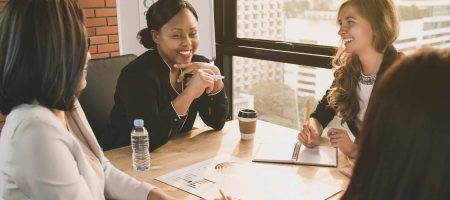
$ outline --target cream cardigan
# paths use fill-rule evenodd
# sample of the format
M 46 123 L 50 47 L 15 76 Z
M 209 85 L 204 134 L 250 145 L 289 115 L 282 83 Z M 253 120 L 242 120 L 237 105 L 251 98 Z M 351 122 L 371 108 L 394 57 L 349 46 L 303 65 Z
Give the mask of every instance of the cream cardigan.
M 104 155 L 88 123 L 82 108 L 77 101 L 75 105 L 76 109 L 65 113 L 70 115 L 78 125 L 83 124 L 80 128 L 93 152 L 102 164 L 105 176 L 105 180 L 99 180 L 76 138 L 65 128 L 50 110 L 37 104 L 25 104 L 15 107 L 8 116 L 0 137 L 0 200 L 11 200 L 34 199 L 41 200 L 66 199 L 83 200 L 116 199 L 145 200 L 150 190 L 156 187 L 146 183 L 138 181 L 114 167 Z

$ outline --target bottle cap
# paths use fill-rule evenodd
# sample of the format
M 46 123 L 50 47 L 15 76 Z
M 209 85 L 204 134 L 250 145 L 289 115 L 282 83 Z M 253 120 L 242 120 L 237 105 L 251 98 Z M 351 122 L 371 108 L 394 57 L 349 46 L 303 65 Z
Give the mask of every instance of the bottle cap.
M 134 122 L 134 126 L 136 127 L 140 127 L 144 126 L 144 121 L 141 119 L 135 119 Z

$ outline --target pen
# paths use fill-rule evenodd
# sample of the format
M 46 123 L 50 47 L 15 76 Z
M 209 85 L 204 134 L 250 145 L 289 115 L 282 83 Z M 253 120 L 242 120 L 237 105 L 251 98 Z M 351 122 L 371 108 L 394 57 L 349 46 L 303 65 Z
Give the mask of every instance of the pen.
M 216 80 L 220 80 L 225 78 L 225 76 L 219 75 L 213 75 L 213 79 Z
M 306 125 L 308 129 L 308 135 L 307 133 L 308 139 L 307 143 L 309 144 L 310 142 L 310 136 L 311 138 L 310 134 L 309 129 L 310 122 L 309 117 L 310 119 L 309 115 L 310 117 L 310 109 L 309 100 L 307 100 L 306 105 L 306 111 L 305 115 L 306 113 L 305 119 L 306 117 Z
M 219 191 L 222 197 L 222 200 L 228 200 L 228 199 L 221 189 L 219 189 Z

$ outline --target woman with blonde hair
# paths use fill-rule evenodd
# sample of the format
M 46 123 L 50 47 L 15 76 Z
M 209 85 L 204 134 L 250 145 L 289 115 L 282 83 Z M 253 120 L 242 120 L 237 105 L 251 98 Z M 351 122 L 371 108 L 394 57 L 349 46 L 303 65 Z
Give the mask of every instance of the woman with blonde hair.
M 339 48 L 332 62 L 334 73 L 334 80 L 330 88 L 319 102 L 315 111 L 311 114 L 309 126 L 304 125 L 298 136 L 299 141 L 304 145 L 308 147 L 313 147 L 319 145 L 320 140 L 320 136 L 324 129 L 336 114 L 342 118 L 342 123 L 346 123 L 354 136 L 358 138 L 360 130 L 360 125 L 364 119 L 364 115 L 370 98 L 372 89 L 377 83 L 377 79 L 400 55 L 392 45 L 398 35 L 399 24 L 396 9 L 392 0 L 347 0 L 339 8 L 337 21 L 340 28 L 338 33 L 344 46 Z M 351 157 L 356 157 L 359 146 L 352 142 L 346 130 L 338 128 L 330 128 L 327 133 L 330 138 L 332 146 L 339 148 L 343 153 Z

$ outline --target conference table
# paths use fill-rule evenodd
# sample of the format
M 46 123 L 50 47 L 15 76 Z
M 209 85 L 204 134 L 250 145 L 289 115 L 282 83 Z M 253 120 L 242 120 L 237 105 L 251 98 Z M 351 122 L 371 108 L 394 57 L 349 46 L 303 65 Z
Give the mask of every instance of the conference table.
M 105 152 L 106 157 L 119 169 L 139 180 L 147 182 L 155 185 L 174 197 L 178 199 L 200 199 L 198 197 L 159 181 L 154 178 L 168 173 L 220 155 L 228 154 L 250 162 L 258 149 L 259 146 L 263 141 L 285 139 L 296 139 L 298 131 L 263 121 L 259 120 L 258 121 L 254 140 L 241 140 L 240 135 L 238 120 L 232 120 L 227 122 L 221 131 L 216 131 L 208 127 L 195 129 L 189 132 L 175 136 L 164 145 L 151 153 L 151 169 L 143 172 L 134 170 L 132 166 L 131 157 L 132 150 L 130 146 L 120 148 L 111 150 Z M 336 186 L 344 190 L 350 180 L 339 172 L 337 168 L 347 167 L 351 166 L 350 160 L 338 150 L 338 167 L 326 167 L 286 164 L 262 163 L 251 163 L 265 169 L 265 173 L 271 171 L 288 175 L 286 182 L 299 179 L 310 179 L 325 184 Z M 329 146 L 329 140 L 325 138 L 321 138 L 321 145 Z M 341 191 L 328 199 L 337 199 L 344 193 Z M 280 190 L 279 199 L 283 199 L 284 191 Z M 279 185 L 280 189 L 284 185 Z M 220 197 L 219 192 L 216 196 Z

